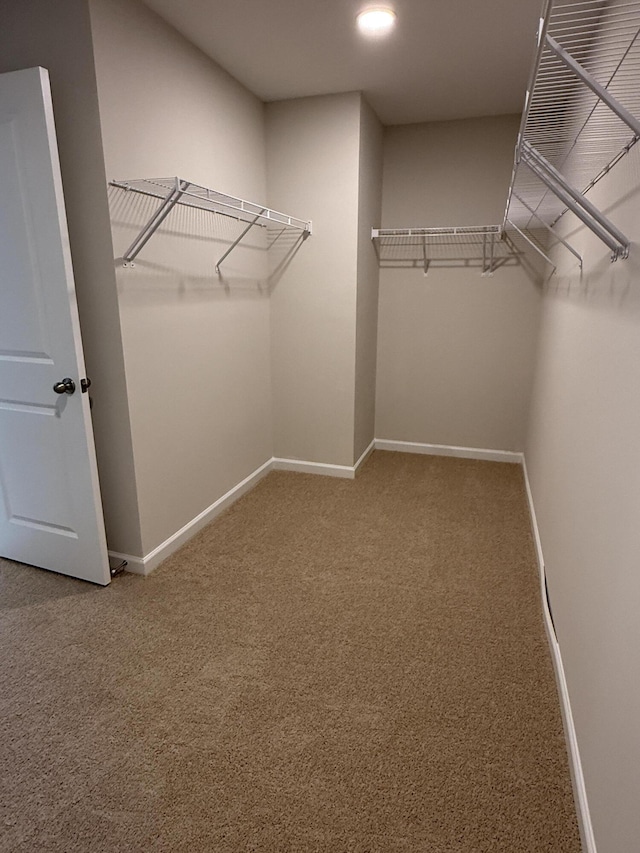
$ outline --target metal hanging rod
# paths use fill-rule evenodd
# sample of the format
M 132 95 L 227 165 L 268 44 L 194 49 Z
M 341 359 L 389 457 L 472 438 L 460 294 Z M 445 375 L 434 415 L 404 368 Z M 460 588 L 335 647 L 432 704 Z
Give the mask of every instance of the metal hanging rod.
M 300 231 L 304 239 L 312 233 L 312 223 L 271 209 L 264 206 L 215 191 L 178 177 L 165 178 L 122 180 L 111 180 L 110 185 L 128 191 L 160 199 L 161 203 L 124 254 L 123 259 L 125 263 L 131 263 L 176 205 L 186 206 L 214 213 L 248 223 L 247 227 L 225 252 L 214 267 L 218 273 L 220 265 L 254 225 L 266 227 L 271 224 Z
M 585 198 L 585 194 L 630 150 L 640 137 L 640 0 L 561 0 L 546 0 L 538 31 L 536 52 L 523 112 L 503 225 L 512 224 L 525 233 L 531 228 L 552 228 L 567 211 L 573 211 L 611 250 L 612 260 L 628 257 L 629 240 Z M 576 256 L 576 251 L 563 241 Z
M 555 232 L 554 226 L 567 211 L 572 211 L 611 251 L 612 260 L 628 257 L 629 239 L 584 195 L 640 140 L 640 0 L 545 0 L 516 148 L 513 171 L 502 225 L 482 228 L 434 228 L 374 229 L 372 233 L 381 266 L 423 266 L 426 274 L 430 264 L 458 258 L 482 267 L 484 273 L 496 269 L 496 251 L 505 259 L 523 254 L 514 241 L 553 267 L 548 251 L 549 237 L 563 245 L 582 263 L 581 256 L 572 245 Z
M 588 227 L 612 250 L 614 260 L 628 256 L 629 242 L 622 232 L 615 226 L 584 196 L 567 182 L 561 174 L 541 155 L 525 141 L 522 150 L 522 160 L 535 175 Z

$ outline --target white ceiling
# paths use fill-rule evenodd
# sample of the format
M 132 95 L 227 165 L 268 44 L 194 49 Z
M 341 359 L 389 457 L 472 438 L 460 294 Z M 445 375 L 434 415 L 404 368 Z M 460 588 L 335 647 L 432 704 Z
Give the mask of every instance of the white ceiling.
M 356 32 L 355 17 L 362 7 L 386 3 L 357 0 L 144 0 L 153 9 L 263 101 L 358 90 L 362 90 L 384 124 L 388 125 L 520 112 L 522 110 L 542 0 L 389 0 L 397 15 L 396 29 L 386 40 L 366 41 Z

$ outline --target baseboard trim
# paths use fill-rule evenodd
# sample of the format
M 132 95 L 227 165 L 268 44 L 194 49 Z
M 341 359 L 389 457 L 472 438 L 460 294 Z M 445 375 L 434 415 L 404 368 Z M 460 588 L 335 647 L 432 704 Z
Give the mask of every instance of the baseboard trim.
M 518 452 L 434 444 L 379 439 L 375 439 L 375 448 L 381 450 L 410 453 L 454 457 L 521 464 L 523 460 L 523 454 Z
M 127 561 L 126 571 L 138 574 L 147 575 L 205 526 L 233 503 L 253 488 L 273 468 L 273 460 L 270 459 L 231 489 L 149 553 L 142 558 L 110 551 L 110 555 L 118 557 Z
M 587 796 L 578 743 L 560 647 L 556 635 L 549 609 L 546 592 L 546 574 L 540 534 L 525 458 L 523 454 L 522 465 L 532 530 L 539 570 L 541 596 L 545 626 L 555 672 L 565 733 L 578 820 L 582 843 L 585 853 L 597 853 Z
M 312 462 L 292 459 L 278 458 L 274 457 L 272 460 L 274 470 L 289 471 L 301 473 L 316 474 L 349 479 L 354 479 L 355 475 L 355 466 L 349 466 Z
M 224 510 L 255 486 L 271 470 L 276 470 L 325 475 L 341 478 L 354 479 L 357 470 L 375 449 L 390 451 L 455 457 L 522 464 L 531 524 L 539 570 L 540 590 L 545 625 L 557 682 L 580 832 L 585 853 L 597 853 L 580 756 L 562 658 L 547 601 L 545 567 L 541 540 L 524 453 L 454 446 L 374 439 L 353 466 L 336 465 L 273 457 L 266 462 L 147 555 L 140 557 L 109 550 L 109 555 L 127 562 L 126 571 L 143 575 L 148 574 Z
M 357 472 L 360 467 L 367 459 L 375 449 L 375 439 L 373 439 L 369 445 L 365 450 L 360 457 L 356 462 L 354 466 L 354 472 Z
M 374 439 L 353 466 L 349 466 L 275 457 L 270 459 L 144 557 L 136 556 L 109 550 L 108 555 L 127 562 L 126 571 L 142 575 L 147 575 L 231 504 L 254 487 L 270 470 L 278 470 L 329 476 L 354 480 L 356 473 L 375 449 L 435 455 L 440 455 L 508 462 L 522 462 L 522 454 L 512 452 L 378 439 Z
M 127 562 L 126 571 L 134 574 L 147 575 L 224 510 L 254 487 L 270 470 L 277 470 L 326 475 L 341 478 L 353 479 L 357 470 L 375 448 L 373 440 L 354 466 L 344 466 L 273 457 L 257 469 L 144 557 L 137 556 L 109 550 L 108 555 Z

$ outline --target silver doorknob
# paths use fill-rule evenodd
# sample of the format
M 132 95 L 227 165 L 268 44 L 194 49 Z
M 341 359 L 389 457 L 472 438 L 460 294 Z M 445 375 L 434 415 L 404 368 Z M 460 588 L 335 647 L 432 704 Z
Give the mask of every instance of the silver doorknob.
M 75 392 L 76 388 L 75 383 L 71 378 L 67 377 L 62 380 L 54 384 L 53 389 L 55 393 L 60 394 L 65 393 L 71 395 Z

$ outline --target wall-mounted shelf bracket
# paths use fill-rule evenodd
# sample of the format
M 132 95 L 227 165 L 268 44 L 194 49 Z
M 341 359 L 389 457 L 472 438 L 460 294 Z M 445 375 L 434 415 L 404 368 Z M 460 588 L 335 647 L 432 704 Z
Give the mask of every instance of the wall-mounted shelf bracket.
M 494 262 L 495 242 L 496 236 L 501 237 L 500 232 L 496 232 L 492 230 L 488 232 L 483 233 L 483 248 L 482 275 L 484 276 L 493 274 Z
M 233 250 L 242 240 L 251 229 L 258 221 L 259 217 L 267 210 L 264 207 L 254 218 L 234 241 L 228 249 L 224 253 L 215 265 L 215 269 L 216 273 L 220 274 L 220 265 Z
M 542 227 L 552 235 L 553 239 L 561 243 L 569 252 L 575 256 L 579 264 L 581 270 L 583 265 L 581 255 L 565 240 L 553 230 L 554 229 L 540 217 L 538 215 L 535 210 L 528 205 L 528 204 L 514 192 L 513 196 L 531 215 Z M 528 242 L 532 242 L 508 219 L 506 221 L 518 231 Z M 537 251 L 540 247 L 535 247 Z
M 162 202 L 152 216 L 144 226 L 136 238 L 123 255 L 123 261 L 128 264 L 132 264 L 138 254 L 152 236 L 180 199 L 189 186 L 189 183 L 178 178 L 175 178 L 176 183 L 163 198 Z M 114 181 L 111 185 L 122 186 L 119 182 Z
M 506 221 L 508 225 L 518 233 L 526 242 L 537 253 L 548 263 L 555 269 L 553 262 L 549 256 L 522 230 L 514 223 L 508 219 Z
M 124 254 L 123 259 L 125 265 L 131 264 L 159 227 L 176 205 L 187 206 L 232 218 L 240 222 L 248 223 L 247 226 L 220 258 L 216 264 L 215 269 L 219 273 L 220 265 L 255 225 L 266 227 L 270 225 L 300 231 L 304 240 L 312 233 L 312 223 L 248 201 L 230 196 L 177 177 L 170 178 L 142 179 L 119 181 L 111 181 L 110 185 L 128 191 L 160 199 L 161 203 Z

